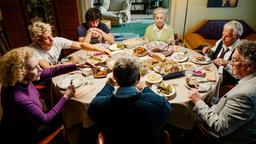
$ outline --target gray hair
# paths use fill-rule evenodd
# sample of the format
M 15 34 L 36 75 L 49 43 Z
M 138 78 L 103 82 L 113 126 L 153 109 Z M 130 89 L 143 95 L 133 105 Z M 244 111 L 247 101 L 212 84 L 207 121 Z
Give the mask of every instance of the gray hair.
M 153 17 L 157 16 L 156 15 L 160 13 L 164 15 L 166 19 L 166 16 L 167 10 L 161 7 L 157 7 L 159 8 L 155 8 L 153 11 Z
M 236 48 L 239 54 L 245 58 L 245 60 L 253 65 L 254 70 L 256 70 L 256 43 L 255 41 L 243 40 L 236 46 Z
M 231 21 L 225 24 L 224 27 L 225 28 L 229 28 L 233 30 L 233 35 L 236 36 L 236 35 L 240 37 L 242 35 L 243 31 L 243 27 L 241 23 L 237 21 L 233 20 L 234 21 Z
M 124 87 L 135 85 L 136 82 L 138 77 L 140 74 L 140 63 L 134 58 L 127 57 L 125 58 L 121 58 L 117 59 L 114 65 L 113 70 L 113 75 L 119 86 Z

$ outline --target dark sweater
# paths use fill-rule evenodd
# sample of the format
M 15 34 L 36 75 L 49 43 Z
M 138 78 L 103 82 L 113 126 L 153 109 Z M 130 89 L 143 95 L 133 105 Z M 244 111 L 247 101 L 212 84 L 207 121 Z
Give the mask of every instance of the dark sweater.
M 88 114 L 99 128 L 102 132 L 104 137 L 108 144 L 137 144 L 135 143 L 142 144 L 142 143 L 149 144 L 160 144 L 160 130 L 161 126 L 165 123 L 170 113 L 171 108 L 169 103 L 162 97 L 154 93 L 151 89 L 146 87 L 143 91 L 139 93 L 135 96 L 126 98 L 120 98 L 112 96 L 114 89 L 110 84 L 106 84 L 104 88 L 99 92 L 90 105 L 88 110 Z

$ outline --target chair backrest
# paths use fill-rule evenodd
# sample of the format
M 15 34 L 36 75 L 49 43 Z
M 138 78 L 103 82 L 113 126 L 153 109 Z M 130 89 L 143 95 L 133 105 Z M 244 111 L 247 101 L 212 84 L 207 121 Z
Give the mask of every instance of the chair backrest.
M 170 133 L 166 130 L 163 129 L 161 132 L 161 137 L 160 141 L 161 139 L 161 144 L 171 144 L 172 142 Z M 104 142 L 104 138 L 102 133 L 101 131 L 98 135 L 98 137 L 96 143 L 97 144 L 106 144 L 108 143 Z
M 206 22 L 202 22 L 204 23 L 197 29 L 194 32 L 199 34 L 205 38 L 208 39 L 213 39 L 217 40 L 221 38 L 222 37 L 222 33 L 224 25 L 231 20 L 206 20 Z M 244 38 L 250 34 L 255 33 L 255 32 L 245 21 L 241 20 L 236 20 L 238 21 L 242 24 L 243 28 L 243 33 L 241 37 L 242 38 Z
M 63 128 L 64 130 L 64 125 L 63 125 L 57 129 L 53 132 L 48 135 L 38 142 L 37 144 L 47 144 L 51 141 L 61 132 L 62 132 Z

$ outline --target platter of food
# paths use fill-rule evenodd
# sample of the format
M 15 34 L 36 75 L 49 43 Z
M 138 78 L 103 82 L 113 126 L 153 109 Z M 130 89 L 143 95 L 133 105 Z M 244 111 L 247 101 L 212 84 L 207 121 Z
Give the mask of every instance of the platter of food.
M 161 75 L 156 73 L 151 72 L 153 73 L 149 73 L 144 76 L 145 81 L 149 83 L 154 84 L 161 82 L 163 79 Z
M 156 42 L 151 42 L 145 46 L 150 52 L 156 53 L 160 53 L 164 55 L 164 56 L 168 56 L 172 54 L 173 51 L 171 47 L 169 47 L 169 45 L 163 42 L 162 42 L 154 41 Z
M 133 53 L 135 56 L 142 57 L 147 55 L 148 53 L 147 49 L 142 46 L 137 46 L 139 47 L 135 47 L 133 50 Z
M 195 56 L 191 56 L 190 61 L 196 64 L 201 64 L 202 65 L 211 63 L 211 59 L 209 57 L 200 55 L 193 55 Z
M 197 78 L 193 77 L 189 77 L 191 78 L 186 78 L 186 82 L 185 86 L 189 89 L 195 88 L 196 89 L 200 92 L 206 92 L 210 90 L 211 90 L 212 87 L 210 83 L 203 81 L 199 81 Z
M 187 54 L 186 54 L 183 52 L 175 52 L 177 53 L 173 53 L 171 56 L 171 59 L 174 61 L 179 62 L 183 62 L 187 60 L 188 58 Z
M 108 48 L 112 51 L 116 51 L 125 49 L 127 47 L 122 43 L 117 43 L 110 45 Z
M 135 57 L 130 50 L 125 50 L 127 49 L 120 51 L 115 51 L 111 53 L 110 57 L 107 61 L 108 68 L 112 69 L 116 60 L 120 58 L 128 57 L 132 57 L 136 58 Z
M 167 98 L 168 99 L 174 96 L 175 96 L 176 92 L 176 90 L 174 86 L 170 83 L 166 82 L 161 82 L 161 84 L 159 85 L 152 85 L 152 90 L 156 93 Z
M 183 70 L 192 70 L 196 68 L 196 65 L 194 63 L 190 62 L 186 62 L 182 63 Z
M 108 69 L 105 67 L 99 67 L 99 69 L 97 70 L 93 70 L 93 77 L 96 78 L 103 78 L 107 77 L 108 73 Z
M 176 62 L 172 61 L 164 61 L 166 62 L 157 63 L 153 65 L 153 70 L 158 73 L 164 75 L 175 72 L 181 71 L 182 69 L 182 65 Z
M 58 84 L 56 84 L 58 88 L 63 89 L 67 89 L 68 87 L 71 83 L 72 81 L 72 86 L 73 84 L 75 88 L 76 88 L 80 87 L 83 83 L 82 79 L 78 78 L 78 76 L 74 75 L 66 75 L 62 77 L 57 83 Z
M 106 55 L 93 55 L 89 57 L 86 61 L 95 65 L 99 64 L 100 63 L 106 62 L 108 58 L 108 56 Z

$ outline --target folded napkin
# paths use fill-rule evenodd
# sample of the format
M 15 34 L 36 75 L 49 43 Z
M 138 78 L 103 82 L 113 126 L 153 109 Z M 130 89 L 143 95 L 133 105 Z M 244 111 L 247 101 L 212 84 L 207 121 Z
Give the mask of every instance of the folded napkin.
M 177 71 L 179 72 L 175 72 L 167 74 L 163 76 L 163 80 L 167 80 L 173 78 L 180 77 L 185 75 L 185 71 Z
M 216 77 L 215 72 L 211 71 L 206 71 L 205 73 L 205 77 L 208 81 L 215 82 L 216 82 Z

